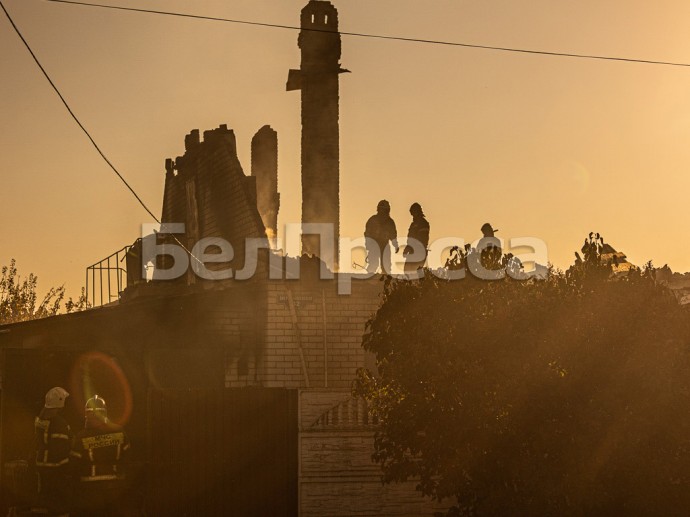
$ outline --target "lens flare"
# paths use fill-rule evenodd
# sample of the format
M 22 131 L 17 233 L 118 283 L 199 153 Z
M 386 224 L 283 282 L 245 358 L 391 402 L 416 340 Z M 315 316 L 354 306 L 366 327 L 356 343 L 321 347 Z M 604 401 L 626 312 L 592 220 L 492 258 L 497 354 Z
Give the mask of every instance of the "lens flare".
M 114 358 L 101 352 L 89 352 L 78 357 L 73 365 L 70 380 L 70 389 L 75 401 L 82 407 L 88 399 L 98 394 L 107 402 L 108 416 L 110 420 L 124 426 L 130 419 L 133 408 L 133 399 L 130 385 L 125 374 Z

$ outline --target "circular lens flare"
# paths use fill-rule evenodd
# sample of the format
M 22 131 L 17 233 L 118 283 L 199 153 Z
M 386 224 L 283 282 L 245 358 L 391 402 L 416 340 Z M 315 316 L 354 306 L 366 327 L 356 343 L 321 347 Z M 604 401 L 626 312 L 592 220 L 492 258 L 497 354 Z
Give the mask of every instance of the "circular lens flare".
M 70 380 L 71 392 L 79 407 L 83 407 L 89 398 L 98 395 L 106 401 L 108 412 L 108 418 L 117 424 L 124 425 L 129 421 L 133 408 L 133 399 L 130 385 L 125 374 L 114 358 L 101 352 L 88 352 L 78 357 L 73 365 Z

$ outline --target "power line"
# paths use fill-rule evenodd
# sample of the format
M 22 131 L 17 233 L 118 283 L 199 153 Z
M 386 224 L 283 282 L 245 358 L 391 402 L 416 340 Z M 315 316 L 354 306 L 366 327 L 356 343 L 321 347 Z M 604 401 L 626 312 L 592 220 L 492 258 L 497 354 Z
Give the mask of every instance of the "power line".
M 94 139 L 73 111 L 45 69 L 42 65 L 3 4 L 2 0 L 0 0 L 0 7 L 6 16 L 16 33 L 51 86 L 60 99 L 70 115 L 87 137 L 97 152 L 118 177 L 148 214 L 151 216 L 156 223 L 162 224 L 132 187 L 108 158 L 97 144 Z M 201 263 L 199 259 L 192 254 L 178 239 L 174 234 L 170 234 L 173 238 L 192 258 Z
M 135 191 L 104 153 L 86 128 L 75 114 L 60 91 L 52 80 L 47 72 L 42 65 L 8 12 L 1 0 L 0 1 L 0 6 L 4 12 L 16 33 L 47 80 L 66 108 L 70 115 L 87 137 L 93 146 L 102 158 L 115 173 L 144 209 L 156 222 L 160 224 L 160 222 Z
M 579 54 L 494 46 L 439 40 L 394 36 L 381 35 L 377 34 L 341 31 L 340 35 L 357 37 L 428 44 L 478 49 L 517 53 L 585 59 L 612 61 L 682 67 L 690 67 L 690 63 L 661 61 L 600 55 Z M 325 32 L 331 33 L 333 31 L 315 28 L 304 28 L 295 26 L 208 16 L 174 12 L 93 3 L 70 0 L 44 0 L 49 2 L 133 12 L 178 17 L 238 24 L 300 31 Z

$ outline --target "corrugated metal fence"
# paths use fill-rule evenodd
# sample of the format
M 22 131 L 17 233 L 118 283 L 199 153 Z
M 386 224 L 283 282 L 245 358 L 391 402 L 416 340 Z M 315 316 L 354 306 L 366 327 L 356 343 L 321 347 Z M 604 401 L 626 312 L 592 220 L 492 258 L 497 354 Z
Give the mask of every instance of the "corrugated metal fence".
M 150 390 L 148 404 L 148 450 L 149 478 L 146 502 L 147 514 L 159 516 L 235 516 L 240 517 L 297 516 L 297 392 L 281 389 L 246 388 L 233 389 Z

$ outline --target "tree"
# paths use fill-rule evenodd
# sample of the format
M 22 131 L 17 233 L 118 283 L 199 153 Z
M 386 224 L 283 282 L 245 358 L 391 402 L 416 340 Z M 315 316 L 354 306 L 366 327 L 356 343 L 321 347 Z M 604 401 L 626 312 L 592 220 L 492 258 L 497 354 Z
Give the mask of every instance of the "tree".
M 366 398 L 381 425 L 375 439 L 374 460 L 381 465 L 385 483 L 417 478 L 420 492 L 437 500 L 455 502 L 447 515 L 562 515 L 673 514 L 690 503 L 690 317 L 669 292 L 654 281 L 651 267 L 613 276 L 611 264 L 604 260 L 603 239 L 592 233 L 582 249 L 583 257 L 566 272 L 553 270 L 545 281 L 483 281 L 471 278 L 449 282 L 427 274 L 419 283 L 387 279 L 382 306 L 368 325 L 362 346 L 376 355 L 378 372 L 360 371 L 355 393 Z
M 6 324 L 42 318 L 57 315 L 60 311 L 62 303 L 65 297 L 65 290 L 64 286 L 50 288 L 40 301 L 37 293 L 38 277 L 32 273 L 26 278 L 22 279 L 19 274 L 16 265 L 16 261 L 12 259 L 9 266 L 2 266 L 0 281 L 0 324 Z M 67 313 L 87 309 L 84 288 L 81 295 L 75 302 L 71 297 L 65 304 Z

